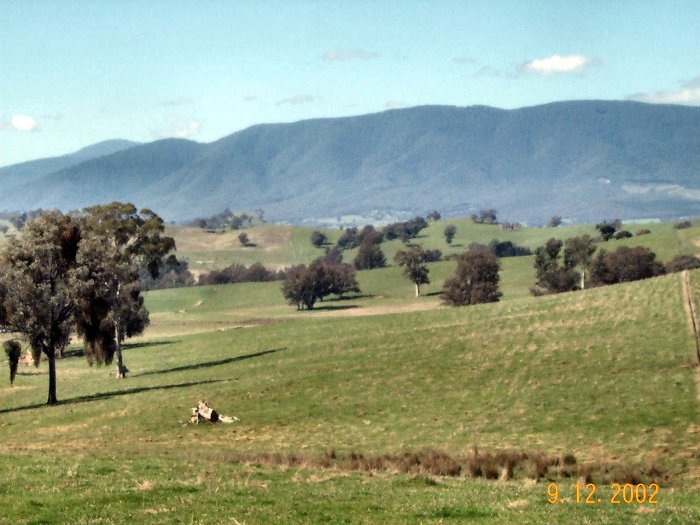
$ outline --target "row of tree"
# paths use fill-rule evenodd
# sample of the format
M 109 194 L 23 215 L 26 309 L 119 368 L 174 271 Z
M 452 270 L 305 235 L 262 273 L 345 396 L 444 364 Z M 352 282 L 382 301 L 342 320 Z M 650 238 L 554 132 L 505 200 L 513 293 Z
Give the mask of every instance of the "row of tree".
M 36 365 L 44 355 L 49 365 L 49 404 L 56 404 L 56 358 L 70 340 L 72 333 L 76 333 L 84 340 L 85 354 L 89 363 L 110 363 L 116 355 L 118 376 L 125 377 L 128 370 L 124 364 L 121 349 L 124 339 L 142 332 L 149 321 L 139 286 L 139 270 L 143 269 L 153 278 L 157 277 L 167 254 L 175 249 L 174 239 L 163 235 L 164 225 L 160 217 L 148 209 L 137 211 L 133 204 L 116 203 L 90 207 L 75 215 L 64 215 L 58 212 L 47 212 L 25 225 L 21 238 L 10 238 L 0 250 L 0 326 L 26 341 Z M 16 342 L 6 347 L 9 356 L 15 356 Z
M 700 267 L 700 259 L 690 255 L 678 255 L 665 265 L 656 259 L 656 254 L 646 247 L 638 246 L 634 247 L 622 246 L 613 251 L 599 250 L 596 255 L 595 240 L 587 235 L 562 240 L 550 238 L 546 244 L 537 248 L 535 252 L 536 287 L 530 291 L 535 295 L 540 295 L 548 293 L 558 293 L 586 288 L 586 286 L 601 286 L 649 278 L 667 273 Z

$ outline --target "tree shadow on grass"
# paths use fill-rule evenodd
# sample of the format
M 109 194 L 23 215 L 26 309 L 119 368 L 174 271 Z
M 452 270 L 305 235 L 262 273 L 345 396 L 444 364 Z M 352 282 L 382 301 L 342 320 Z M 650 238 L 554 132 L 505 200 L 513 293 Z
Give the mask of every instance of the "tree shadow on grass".
M 328 311 L 345 310 L 349 309 L 358 308 L 358 305 L 327 305 L 323 306 L 316 306 L 310 311 Z
M 157 390 L 166 390 L 209 384 L 224 382 L 229 381 L 225 379 L 220 379 L 216 380 L 206 380 L 174 384 L 151 386 L 137 387 L 126 389 L 95 393 L 95 394 L 80 396 L 61 401 L 57 405 L 67 405 L 101 400 L 119 396 L 128 395 Z M 0 414 L 17 412 L 50 406 L 44 403 L 38 403 L 36 404 L 13 408 L 4 409 L 0 409 Z
M 434 291 L 436 292 L 425 293 L 427 294 L 423 294 L 421 295 L 425 297 L 434 296 L 438 296 L 442 294 L 444 292 L 442 291 Z
M 181 342 L 180 340 L 172 340 L 170 341 L 147 341 L 135 343 L 127 343 L 122 345 L 122 349 L 123 351 L 154 346 L 173 344 Z M 84 348 L 73 349 L 64 351 L 62 359 L 81 357 L 85 356 Z
M 157 375 L 180 371 L 193 370 L 217 366 L 261 356 L 284 350 L 286 347 L 281 348 L 266 350 L 254 353 L 236 356 L 214 361 L 203 362 L 166 369 L 154 370 L 132 375 L 129 377 L 136 377 L 152 375 Z
M 372 298 L 376 297 L 372 294 L 357 294 L 357 295 L 329 298 L 331 299 L 325 299 L 324 302 L 331 302 L 346 301 L 359 299 L 366 298 Z

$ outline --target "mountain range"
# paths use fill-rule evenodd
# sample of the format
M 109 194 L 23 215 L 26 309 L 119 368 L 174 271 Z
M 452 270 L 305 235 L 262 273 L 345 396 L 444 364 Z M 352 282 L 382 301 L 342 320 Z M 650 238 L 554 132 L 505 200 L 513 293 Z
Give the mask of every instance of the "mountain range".
M 421 106 L 352 117 L 307 120 L 293 123 L 256 125 L 207 144 L 181 139 L 166 139 L 144 144 L 118 140 L 95 144 L 70 155 L 27 162 L 0 169 L 0 211 L 43 208 L 75 209 L 112 200 L 130 201 L 141 207 L 150 207 L 169 220 L 187 220 L 225 210 L 263 210 L 269 220 L 294 222 L 346 215 L 366 216 L 382 212 L 410 215 L 436 209 L 445 215 L 466 215 L 484 208 L 497 208 L 502 219 L 538 224 L 557 214 L 576 222 L 610 219 L 674 218 L 700 215 L 700 107 L 648 104 L 624 101 L 567 101 L 511 110 L 484 107 Z

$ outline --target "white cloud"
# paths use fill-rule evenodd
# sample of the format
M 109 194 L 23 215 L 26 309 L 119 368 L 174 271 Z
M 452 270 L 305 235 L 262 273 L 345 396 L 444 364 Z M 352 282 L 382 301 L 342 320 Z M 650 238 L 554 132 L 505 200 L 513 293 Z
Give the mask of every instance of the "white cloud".
M 548 75 L 560 73 L 568 73 L 580 71 L 593 63 L 593 60 L 583 55 L 569 55 L 565 56 L 557 55 L 553 55 L 542 59 L 535 59 L 525 63 L 522 67 L 523 71 L 544 75 Z
M 476 60 L 468 56 L 457 56 L 459 57 L 454 57 L 452 61 L 455 63 L 460 64 L 475 64 Z
M 151 131 L 151 135 L 156 139 L 169 138 L 190 138 L 198 134 L 201 130 L 202 124 L 197 118 L 175 116 L 167 118 L 161 128 Z
M 26 132 L 38 131 L 38 125 L 36 120 L 32 117 L 27 115 L 18 114 L 11 117 L 9 121 L 0 121 L 0 130 L 4 130 Z
M 326 61 L 341 61 L 364 60 L 369 60 L 377 58 L 379 55 L 375 52 L 370 52 L 362 50 L 328 50 L 322 55 L 322 59 Z
M 275 104 L 279 105 L 283 105 L 287 104 L 292 105 L 299 105 L 309 103 L 315 101 L 319 98 L 315 96 L 306 94 L 301 94 L 303 95 L 298 95 L 290 97 L 280 100 Z
M 388 100 L 385 104 L 385 108 L 388 109 L 393 109 L 400 108 L 405 106 L 405 104 L 402 100 Z
M 700 105 L 700 75 L 684 83 L 683 82 L 678 90 L 667 90 L 645 93 L 638 93 L 629 96 L 628 99 L 644 102 L 655 103 L 693 105 Z
M 177 99 L 164 101 L 159 105 L 168 107 L 177 106 L 191 105 L 195 102 L 191 98 L 187 97 L 181 97 Z

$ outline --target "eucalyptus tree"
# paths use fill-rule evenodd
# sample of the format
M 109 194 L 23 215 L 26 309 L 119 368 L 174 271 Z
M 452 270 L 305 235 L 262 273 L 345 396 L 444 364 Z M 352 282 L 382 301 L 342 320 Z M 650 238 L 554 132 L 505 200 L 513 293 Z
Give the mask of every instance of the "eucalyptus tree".
M 415 296 L 420 297 L 420 285 L 430 283 L 428 276 L 429 270 L 426 265 L 426 254 L 420 245 L 412 245 L 409 250 L 397 252 L 394 258 L 396 263 L 404 268 L 403 273 L 415 286 Z
M 133 204 L 114 202 L 110 204 L 94 206 L 84 209 L 81 219 L 86 239 L 80 254 L 85 280 L 92 282 L 94 286 L 83 286 L 81 298 L 78 327 L 84 337 L 95 337 L 91 357 L 99 361 L 109 362 L 112 350 L 103 331 L 111 329 L 114 352 L 117 357 L 117 377 L 126 377 L 128 370 L 124 364 L 122 353 L 123 338 L 142 332 L 148 319 L 138 285 L 138 268 L 145 268 L 153 278 L 157 278 L 165 256 L 176 247 L 173 238 L 164 235 L 164 222 L 157 214 L 148 209 L 137 210 Z
M 57 404 L 56 383 L 56 355 L 70 334 L 75 306 L 75 291 L 79 276 L 76 262 L 81 233 L 79 226 L 72 217 L 56 212 L 47 212 L 25 225 L 22 237 L 9 239 L 0 252 L 0 287 L 3 291 L 2 321 L 11 331 L 21 334 L 30 347 L 35 364 L 39 364 L 42 354 L 47 357 L 49 368 L 49 387 L 47 404 Z

